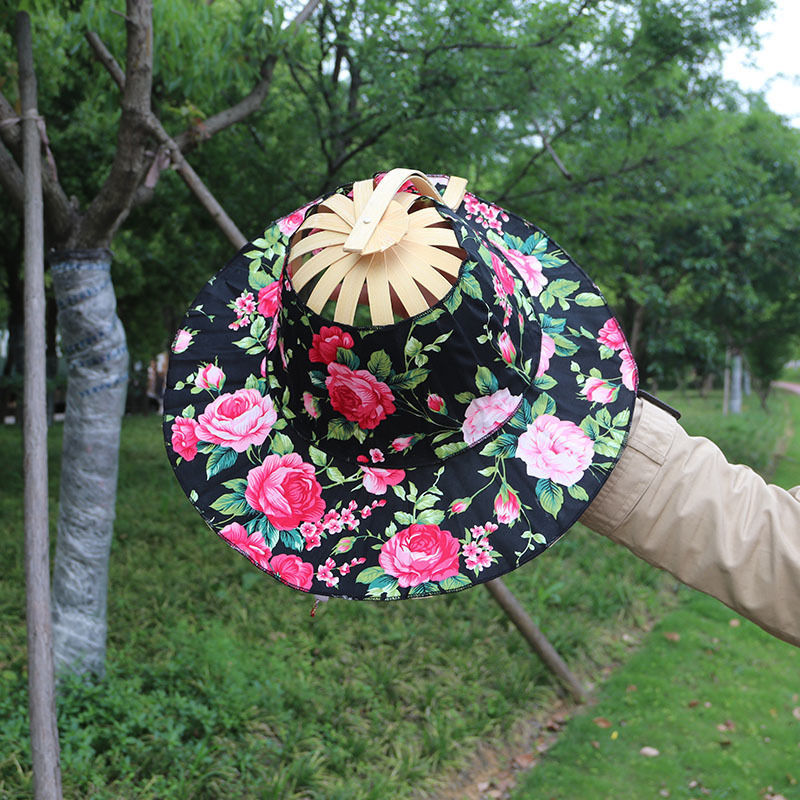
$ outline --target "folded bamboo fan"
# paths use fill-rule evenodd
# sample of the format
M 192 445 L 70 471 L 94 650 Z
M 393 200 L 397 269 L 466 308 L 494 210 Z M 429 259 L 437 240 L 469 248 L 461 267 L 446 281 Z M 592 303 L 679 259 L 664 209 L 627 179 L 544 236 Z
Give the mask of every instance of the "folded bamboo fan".
M 395 322 L 395 313 L 408 317 L 422 313 L 447 294 L 457 279 L 461 263 L 465 258 L 451 225 L 426 198 L 434 198 L 454 210 L 461 203 L 466 185 L 465 179 L 451 177 L 442 197 L 425 174 L 409 169 L 395 169 L 386 174 L 376 187 L 372 179 L 353 183 L 353 198 L 336 193 L 324 200 L 302 224 L 293 238 L 289 258 L 289 272 L 295 291 L 311 290 L 305 303 L 320 316 L 328 302 L 335 300 L 334 321 L 352 326 L 359 303 L 368 307 L 372 325 L 386 325 Z M 399 190 L 409 181 L 420 194 Z

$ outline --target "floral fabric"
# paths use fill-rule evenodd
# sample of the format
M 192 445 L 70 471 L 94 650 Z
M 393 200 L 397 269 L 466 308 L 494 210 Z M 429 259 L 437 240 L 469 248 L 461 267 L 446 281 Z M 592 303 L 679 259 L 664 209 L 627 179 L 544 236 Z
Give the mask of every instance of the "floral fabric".
M 289 239 L 309 209 L 303 208 L 269 226 L 262 237 L 247 245 L 199 294 L 174 340 L 165 401 L 164 438 L 179 481 L 209 526 L 254 564 L 294 588 L 319 594 L 375 599 L 414 597 L 455 591 L 496 577 L 539 555 L 574 523 L 601 487 L 624 447 L 636 391 L 636 367 L 622 333 L 594 284 L 542 230 L 468 193 L 457 211 L 434 205 L 452 225 L 465 256 L 454 289 L 424 313 L 389 326 L 359 327 L 336 324 L 312 312 L 293 289 L 286 267 Z

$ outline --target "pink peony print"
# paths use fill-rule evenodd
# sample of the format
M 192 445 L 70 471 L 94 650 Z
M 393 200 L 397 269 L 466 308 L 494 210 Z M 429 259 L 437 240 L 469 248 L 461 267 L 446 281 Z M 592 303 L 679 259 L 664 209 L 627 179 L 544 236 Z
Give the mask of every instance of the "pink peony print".
M 543 332 L 541 336 L 540 354 L 536 377 L 540 377 L 546 373 L 549 368 L 550 360 L 555 352 L 555 343 L 551 336 Z
M 293 587 L 305 591 L 310 591 L 314 570 L 313 565 L 302 561 L 297 555 L 282 555 L 273 556 L 269 562 L 270 571 L 284 582 Z
M 580 391 L 590 402 L 606 404 L 615 401 L 620 388 L 600 378 L 592 377 L 588 377 Z
M 538 296 L 548 281 L 543 272 L 542 266 L 538 259 L 532 255 L 525 255 L 514 249 L 506 249 L 501 246 L 500 248 L 508 260 L 523 280 L 529 293 L 533 296 Z
M 257 310 L 260 315 L 271 318 L 276 314 L 280 307 L 280 302 L 281 298 L 280 281 L 277 280 L 260 289 L 258 295 Z
M 213 364 L 208 364 L 199 370 L 194 382 L 197 387 L 204 389 L 213 389 L 220 390 L 224 383 L 226 377 L 222 369 Z
M 186 461 L 192 461 L 197 453 L 197 445 L 198 439 L 196 434 L 197 422 L 193 419 L 185 417 L 177 417 L 173 423 L 171 437 L 171 443 L 174 451 Z
M 263 397 L 257 389 L 240 389 L 235 392 L 221 395 L 206 407 L 198 420 L 197 436 L 200 440 L 232 448 L 239 453 L 244 452 L 250 445 L 262 445 L 278 418 L 272 400 L 268 395 Z
M 363 429 L 373 429 L 384 419 L 395 411 L 394 396 L 386 384 L 379 381 L 367 370 L 353 370 L 341 364 L 329 363 L 328 368 L 329 377 L 325 380 L 333 408 L 349 420 L 355 422 Z
M 631 391 L 635 391 L 638 385 L 638 369 L 629 347 L 625 344 L 620 353 L 622 364 L 622 383 Z
M 462 432 L 466 443 L 471 445 L 479 441 L 498 428 L 511 417 L 521 401 L 521 396 L 511 395 L 506 387 L 488 396 L 484 396 L 473 399 L 467 408 L 462 426 Z
M 514 280 L 503 261 L 495 254 L 491 252 L 491 258 L 495 279 L 495 285 L 498 295 L 502 296 L 506 296 L 513 293 L 515 288 Z
M 544 414 L 536 418 L 519 437 L 515 456 L 525 462 L 529 476 L 540 478 L 546 478 L 565 486 L 571 486 L 578 482 L 591 463 L 594 453 L 592 440 L 584 431 L 571 421 L 560 419 L 552 415 Z
M 259 533 L 248 534 L 247 530 L 241 524 L 234 522 L 220 530 L 220 535 L 228 541 L 234 547 L 245 554 L 249 559 L 259 566 L 265 569 L 269 569 L 269 561 L 272 556 L 272 552 L 264 540 L 263 536 Z
M 506 488 L 498 493 L 495 499 L 494 506 L 495 513 L 498 523 L 509 525 L 514 524 L 519 519 L 521 504 L 518 496 L 511 488 Z
M 176 354 L 184 352 L 193 342 L 194 333 L 186 329 L 179 329 L 176 334 L 172 346 L 172 352 Z
M 498 343 L 502 357 L 506 363 L 510 364 L 515 360 L 517 352 L 512 340 L 507 331 L 503 331 L 498 338 Z
M 355 343 L 352 336 L 337 326 L 322 326 L 319 332 L 312 335 L 312 345 L 309 351 L 309 361 L 328 364 L 337 360 L 337 348 L 351 349 Z
M 397 578 L 399 587 L 413 587 L 428 581 L 440 581 L 459 573 L 459 542 L 449 531 L 443 530 L 434 524 L 419 524 L 415 523 L 393 535 L 382 547 L 379 557 L 379 563 L 388 574 Z
M 248 471 L 245 495 L 246 502 L 253 508 L 263 513 L 277 530 L 290 530 L 298 527 L 301 522 L 319 522 L 325 510 L 325 504 L 321 497 L 321 486 L 316 479 L 313 465 L 304 462 L 298 453 L 291 453 L 281 456 L 274 454 L 267 457 L 262 465 Z
M 405 477 L 405 471 L 397 469 L 389 469 L 370 467 L 362 467 L 363 475 L 363 485 L 366 490 L 374 494 L 385 494 L 388 486 L 396 485 L 402 482 Z
M 617 321 L 613 317 L 608 319 L 598 333 L 597 341 L 613 350 L 619 350 L 626 346 L 624 335 L 621 330 Z

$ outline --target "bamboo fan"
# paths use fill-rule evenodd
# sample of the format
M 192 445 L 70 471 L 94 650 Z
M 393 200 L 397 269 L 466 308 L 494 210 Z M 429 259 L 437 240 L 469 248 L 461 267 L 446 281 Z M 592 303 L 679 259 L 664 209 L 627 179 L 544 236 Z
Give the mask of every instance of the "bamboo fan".
M 359 302 L 368 306 L 373 325 L 385 325 L 395 322 L 393 307 L 401 306 L 407 317 L 417 315 L 445 296 L 457 279 L 465 253 L 461 250 L 451 225 L 424 197 L 433 197 L 453 209 L 461 203 L 467 182 L 463 179 L 451 177 L 442 197 L 424 174 L 408 169 L 395 169 L 386 174 L 376 188 L 372 179 L 353 183 L 353 198 L 337 193 L 324 200 L 299 228 L 292 241 L 289 259 L 289 271 L 294 288 L 299 292 L 310 289 L 306 304 L 319 315 L 330 300 L 336 300 L 333 321 L 352 325 Z M 420 194 L 399 190 L 409 179 Z

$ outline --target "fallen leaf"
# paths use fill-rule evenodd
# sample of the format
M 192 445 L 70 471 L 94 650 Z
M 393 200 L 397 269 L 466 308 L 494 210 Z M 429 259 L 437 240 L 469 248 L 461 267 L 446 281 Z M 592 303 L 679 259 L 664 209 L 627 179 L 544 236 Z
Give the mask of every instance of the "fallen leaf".
M 477 788 L 479 792 L 484 792 L 488 790 L 491 784 L 487 781 L 485 781 L 477 784 Z
M 693 708 L 697 706 L 697 704 L 698 706 L 700 701 L 696 699 L 692 699 L 688 704 L 688 707 Z
M 717 730 L 722 732 L 729 731 L 735 731 L 735 723 L 729 719 L 724 722 L 717 725 Z
M 535 754 L 531 752 L 516 755 L 513 760 L 514 764 L 520 769 L 528 769 L 533 765 L 536 759 Z
M 665 632 L 664 637 L 670 641 L 676 642 L 680 640 L 680 634 L 676 632 Z
M 660 755 L 660 753 L 655 747 L 645 746 L 640 749 L 640 755 L 647 757 L 656 757 Z
M 597 717 L 592 720 L 598 727 L 606 729 L 611 727 L 611 722 L 607 718 L 601 717 Z
M 739 627 L 741 623 L 739 622 L 741 621 L 737 618 L 734 618 L 730 619 L 729 624 L 732 627 Z

